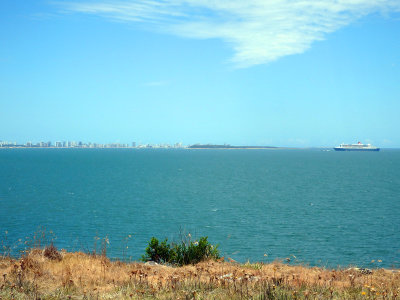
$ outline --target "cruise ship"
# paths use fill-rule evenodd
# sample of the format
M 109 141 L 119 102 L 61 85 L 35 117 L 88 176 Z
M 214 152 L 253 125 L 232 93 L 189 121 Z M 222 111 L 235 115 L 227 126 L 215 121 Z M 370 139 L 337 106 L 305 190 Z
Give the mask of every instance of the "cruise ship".
M 360 142 L 356 143 L 358 144 L 342 144 L 336 147 L 334 147 L 334 150 L 339 151 L 378 151 L 381 149 L 370 144 L 364 144 Z

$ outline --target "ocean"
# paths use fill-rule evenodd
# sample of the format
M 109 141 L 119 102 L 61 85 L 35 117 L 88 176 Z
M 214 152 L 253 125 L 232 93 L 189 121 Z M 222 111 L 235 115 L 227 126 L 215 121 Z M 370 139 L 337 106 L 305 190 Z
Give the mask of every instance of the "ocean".
M 336 152 L 317 149 L 297 150 L 271 150 L 117 149 L 0 149 L 0 251 L 10 251 L 15 255 L 30 245 L 36 231 L 46 232 L 42 239 L 52 240 L 57 247 L 69 250 L 100 251 L 101 243 L 107 241 L 107 255 L 112 258 L 139 260 L 152 236 L 177 241 L 190 234 L 192 238 L 207 236 L 212 244 L 219 244 L 221 255 L 239 262 L 268 262 L 290 258 L 292 263 L 332 267 L 354 265 L 368 267 L 400 267 L 400 150 L 383 149 L 379 152 Z M 40 235 L 36 234 L 36 240 L 40 240 Z

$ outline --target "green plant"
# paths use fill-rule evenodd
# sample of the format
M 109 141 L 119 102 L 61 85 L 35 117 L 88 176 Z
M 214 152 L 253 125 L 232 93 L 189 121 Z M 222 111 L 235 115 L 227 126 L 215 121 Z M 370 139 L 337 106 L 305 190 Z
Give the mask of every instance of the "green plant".
M 176 254 L 177 260 L 177 264 L 182 265 L 191 264 L 195 264 L 201 261 L 209 258 L 214 259 L 218 259 L 219 255 L 218 246 L 215 247 L 208 242 L 208 237 L 201 237 L 198 241 L 193 242 L 190 239 L 188 243 L 183 243 L 174 245 L 177 255 Z
M 160 243 L 158 239 L 154 237 L 152 237 L 145 251 L 145 255 L 142 256 L 142 260 L 145 261 L 153 261 L 159 263 L 172 263 L 174 259 L 172 258 L 175 254 L 174 249 L 171 249 L 171 247 L 167 242 L 168 240 L 166 239 Z
M 145 255 L 141 256 L 143 261 L 153 261 L 159 263 L 167 263 L 181 265 L 194 264 L 207 259 L 216 259 L 220 258 L 218 247 L 211 245 L 208 241 L 208 237 L 202 237 L 197 241 L 192 241 L 189 234 L 189 239 L 178 244 L 176 243 L 168 244 L 168 240 L 166 238 L 160 243 L 158 239 L 154 237 L 151 239 L 145 251 Z

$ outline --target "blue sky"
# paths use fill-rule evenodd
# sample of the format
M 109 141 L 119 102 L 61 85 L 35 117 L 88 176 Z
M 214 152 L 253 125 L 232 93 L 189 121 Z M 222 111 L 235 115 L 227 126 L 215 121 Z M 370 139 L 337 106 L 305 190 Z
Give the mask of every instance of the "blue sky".
M 301 0 L 241 0 L 109 1 L 104 0 L 52 1 L 1 0 L 0 5 L 0 140 L 23 142 L 68 140 L 100 142 L 175 143 L 227 143 L 235 145 L 265 145 L 307 147 L 312 146 L 334 146 L 342 142 L 369 142 L 382 147 L 400 147 L 400 1 L 369 0 L 328 1 Z

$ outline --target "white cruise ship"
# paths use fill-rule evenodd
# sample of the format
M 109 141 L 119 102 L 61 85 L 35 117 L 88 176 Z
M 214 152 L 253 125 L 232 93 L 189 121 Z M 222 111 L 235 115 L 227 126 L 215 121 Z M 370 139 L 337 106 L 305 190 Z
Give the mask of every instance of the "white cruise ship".
M 356 143 L 358 144 L 342 144 L 336 147 L 334 147 L 334 150 L 339 151 L 378 151 L 381 149 L 370 144 L 364 144 L 360 142 Z

